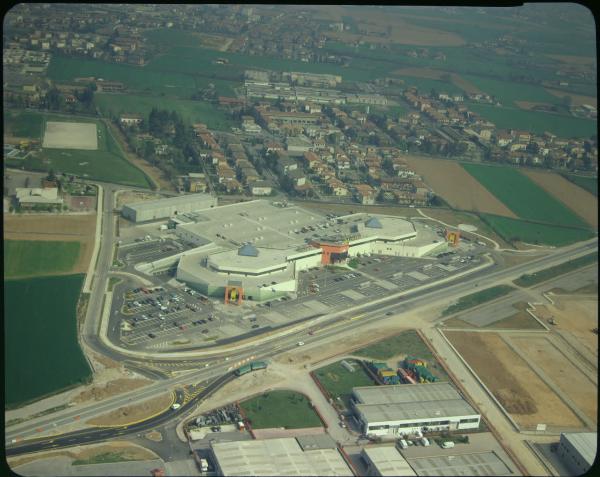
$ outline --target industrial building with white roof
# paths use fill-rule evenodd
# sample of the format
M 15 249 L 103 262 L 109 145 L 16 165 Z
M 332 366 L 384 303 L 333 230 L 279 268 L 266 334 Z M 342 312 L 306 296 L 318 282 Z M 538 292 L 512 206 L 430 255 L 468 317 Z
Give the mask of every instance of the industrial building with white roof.
M 303 449 L 294 437 L 259 440 L 250 440 L 212 443 L 211 448 L 213 459 L 217 466 L 217 474 L 224 476 L 349 476 L 355 475 L 340 453 L 337 448 L 322 448 L 311 450 Z
M 450 383 L 443 382 L 408 385 L 393 385 L 373 387 L 353 387 L 352 403 L 357 419 L 360 423 L 364 434 L 379 436 L 395 436 L 415 433 L 419 431 L 477 429 L 480 423 L 480 415 L 458 392 Z
M 141 214 L 166 214 L 169 208 L 179 207 L 177 215 L 170 213 L 170 223 L 181 240 L 196 246 L 178 257 L 177 278 L 207 295 L 240 302 L 243 299 L 258 301 L 275 298 L 296 291 L 299 272 L 306 269 L 345 261 L 348 257 L 373 254 L 419 257 L 448 245 L 428 227 L 401 218 L 377 214 L 358 213 L 339 217 L 325 216 L 289 203 L 257 200 L 215 207 L 209 199 L 198 198 L 203 207 L 184 213 L 182 203 L 169 202 L 164 208 L 155 200 L 149 208 L 138 207 L 136 214 L 138 222 Z M 206 194 L 193 194 L 200 197 Z
M 293 205 L 262 200 L 246 202 L 218 207 L 176 217 L 176 234 L 183 240 L 199 246 L 180 258 L 176 277 L 210 296 L 227 296 L 234 289 L 237 297 L 260 301 L 296 291 L 298 273 L 303 270 L 342 261 L 348 257 L 372 253 L 405 256 L 420 256 L 447 245 L 430 230 L 419 225 L 419 233 L 412 222 L 396 217 L 359 213 L 336 218 L 329 218 Z

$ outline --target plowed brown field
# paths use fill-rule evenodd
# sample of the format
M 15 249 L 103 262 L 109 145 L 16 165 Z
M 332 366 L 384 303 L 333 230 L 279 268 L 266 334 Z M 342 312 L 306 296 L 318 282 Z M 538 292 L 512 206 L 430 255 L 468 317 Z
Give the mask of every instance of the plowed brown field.
M 598 203 L 597 199 L 594 195 L 572 183 L 558 174 L 540 171 L 526 170 L 524 173 L 542 188 L 562 202 L 594 228 L 598 229 Z
M 519 425 L 527 429 L 534 429 L 538 423 L 544 423 L 549 426 L 564 427 L 582 427 L 583 423 L 577 417 L 562 401 L 509 346 L 505 343 L 500 335 L 495 333 L 461 332 L 446 331 L 445 333 L 456 348 L 507 411 Z
M 457 162 L 449 160 L 427 159 L 408 155 L 407 160 L 410 167 L 416 172 L 423 177 L 424 181 L 432 188 L 434 192 L 442 197 L 454 208 L 470 211 L 474 211 L 499 215 L 512 218 L 518 218 L 508 208 L 497 199 Z

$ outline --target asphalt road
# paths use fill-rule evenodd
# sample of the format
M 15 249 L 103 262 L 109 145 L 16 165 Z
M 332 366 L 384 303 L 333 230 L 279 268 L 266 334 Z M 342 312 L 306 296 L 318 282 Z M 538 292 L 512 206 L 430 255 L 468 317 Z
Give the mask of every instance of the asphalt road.
M 93 403 L 83 408 L 65 410 L 54 415 L 25 422 L 7 431 L 7 442 L 16 437 L 29 438 L 36 435 L 36 428 L 50 426 L 54 423 L 72 423 L 75 416 L 87 414 L 91 416 L 98 414 L 98 409 L 102 408 L 103 412 L 128 404 L 131 397 L 138 401 L 143 400 L 174 386 L 186 383 L 194 383 L 218 377 L 235 366 L 236 362 L 254 355 L 254 359 L 269 358 L 296 347 L 299 340 L 304 341 L 307 346 L 324 345 L 332 339 L 339 339 L 341 332 L 351 332 L 356 328 L 385 317 L 386 311 L 391 311 L 395 314 L 428 306 L 431 302 L 445 300 L 449 302 L 461 296 L 508 279 L 516 278 L 522 274 L 549 267 L 566 261 L 577 256 L 597 250 L 597 240 L 562 249 L 558 249 L 548 256 L 506 269 L 495 270 L 490 268 L 475 273 L 454 284 L 442 284 L 434 288 L 415 293 L 406 293 L 399 297 L 395 297 L 377 304 L 369 305 L 355 312 L 349 310 L 348 314 L 335 320 L 340 322 L 345 320 L 345 324 L 310 336 L 304 331 L 264 344 L 252 346 L 249 350 L 230 355 L 227 361 L 223 358 L 208 360 L 187 360 L 187 364 L 201 368 L 176 377 L 158 382 L 139 390 L 110 398 L 100 403 Z M 435 321 L 438 317 L 432 316 L 431 320 Z M 360 319 L 352 320 L 359 315 Z M 311 326 L 308 322 L 306 329 Z
M 182 406 L 175 410 L 170 408 L 165 412 L 145 421 L 127 426 L 86 429 L 67 433 L 59 436 L 29 440 L 23 443 L 7 447 L 6 452 L 7 457 L 44 450 L 50 450 L 58 448 L 89 444 L 106 440 L 111 438 L 140 433 L 148 431 L 177 417 L 183 415 L 196 405 L 198 401 L 206 398 L 235 377 L 234 373 L 226 373 L 211 383 L 200 393 L 188 401 L 184 403 L 184 393 L 178 390 L 176 402 Z

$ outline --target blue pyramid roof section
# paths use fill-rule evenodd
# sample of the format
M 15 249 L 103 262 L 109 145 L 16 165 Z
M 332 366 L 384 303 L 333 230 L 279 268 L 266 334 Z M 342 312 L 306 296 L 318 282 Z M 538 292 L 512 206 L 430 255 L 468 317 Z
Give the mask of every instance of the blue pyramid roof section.
M 382 225 L 378 218 L 374 217 L 371 217 L 370 219 L 366 221 L 365 226 L 371 228 L 376 228 L 380 229 L 384 227 Z
M 253 244 L 247 243 L 238 249 L 238 255 L 243 256 L 256 257 L 260 254 L 259 253 L 257 249 Z

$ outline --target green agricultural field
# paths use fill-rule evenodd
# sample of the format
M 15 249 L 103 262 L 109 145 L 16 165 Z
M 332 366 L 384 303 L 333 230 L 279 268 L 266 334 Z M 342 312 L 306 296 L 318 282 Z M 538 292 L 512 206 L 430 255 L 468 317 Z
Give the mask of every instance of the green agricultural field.
M 25 111 L 6 111 L 4 117 L 5 133 L 13 136 L 41 140 L 42 136 L 43 121 L 41 116 L 37 113 Z
M 588 138 L 597 133 L 597 121 L 566 115 L 525 110 L 515 107 L 499 107 L 491 105 L 470 103 L 468 108 L 493 123 L 499 128 L 504 129 L 520 129 L 529 131 L 536 134 L 541 134 L 546 131 L 550 132 L 559 137 L 566 138 Z
M 442 316 L 445 316 L 456 313 L 509 294 L 514 288 L 507 285 L 499 285 L 494 287 L 489 288 L 464 296 L 460 297 L 458 301 L 448 307 L 442 312 Z
M 4 280 L 5 383 L 5 404 L 7 408 L 16 407 L 43 397 L 89 381 L 91 377 L 91 371 L 77 340 L 76 315 L 76 307 L 83 281 L 84 274 L 34 278 L 19 280 Z
M 558 105 L 562 105 L 562 100 L 546 91 L 542 86 L 519 83 L 507 80 L 485 78 L 480 76 L 470 75 L 463 75 L 463 77 L 485 92 L 496 97 L 504 106 L 511 107 L 516 107 L 515 101 L 520 101 L 541 102 Z
M 562 174 L 566 179 L 572 182 L 578 186 L 586 190 L 592 194 L 597 197 L 598 193 L 598 177 L 588 177 L 580 176 L 572 174 Z
M 493 166 L 462 163 L 463 168 L 478 181 L 520 218 L 536 222 L 583 228 L 587 228 L 587 224 L 562 203 L 552 196 L 515 168 L 499 166 Z
M 321 427 L 323 424 L 313 408 L 311 406 L 308 398 L 301 394 L 291 391 L 271 391 L 261 395 L 240 403 L 241 408 L 248 419 L 253 429 L 277 428 L 283 427 L 291 429 L 314 427 Z
M 319 369 L 314 372 L 315 376 L 331 397 L 335 400 L 341 399 L 348 410 L 350 407 L 349 400 L 351 396 L 353 387 L 376 385 L 370 377 L 364 370 L 362 366 L 355 360 L 348 359 L 347 361 L 354 366 L 355 371 L 351 372 L 341 365 L 341 361 L 336 362 Z
M 158 71 L 150 69 L 148 64 L 144 67 L 111 63 L 95 60 L 65 57 L 56 55 L 52 57 L 48 70 L 48 77 L 52 80 L 58 82 L 72 82 L 75 78 L 89 76 L 106 80 L 123 82 L 133 92 L 161 95 L 170 95 L 180 97 L 190 97 L 198 88 L 196 82 L 192 76 L 179 73 L 175 71 Z
M 162 97 L 122 94 L 118 95 L 103 93 L 95 94 L 95 102 L 104 116 L 118 116 L 122 113 L 138 113 L 147 118 L 152 108 L 163 109 L 178 112 L 184 120 L 190 124 L 198 122 L 203 122 L 211 129 L 227 131 L 233 125 L 233 121 L 226 116 L 226 114 L 209 103 L 201 101 L 184 100 L 170 99 Z
M 578 228 L 563 227 L 556 225 L 543 224 L 488 214 L 481 214 L 481 218 L 501 236 L 506 242 L 514 242 L 518 241 L 533 244 L 556 246 L 558 247 L 589 239 L 596 235 L 589 230 Z
M 80 252 L 80 242 L 40 241 L 26 241 L 4 240 L 4 272 L 5 278 L 21 278 L 69 272 L 76 263 Z

